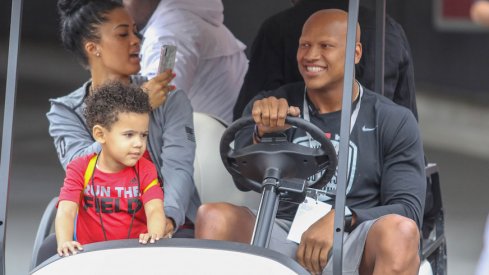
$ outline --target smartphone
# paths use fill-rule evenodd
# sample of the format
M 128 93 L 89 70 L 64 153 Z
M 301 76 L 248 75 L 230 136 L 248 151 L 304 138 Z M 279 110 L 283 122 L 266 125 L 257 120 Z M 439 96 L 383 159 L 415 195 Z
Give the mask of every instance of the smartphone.
M 163 45 L 161 48 L 160 56 L 160 60 L 158 70 L 158 75 L 168 69 L 173 69 L 174 65 L 175 65 L 176 57 L 177 47 L 173 45 Z

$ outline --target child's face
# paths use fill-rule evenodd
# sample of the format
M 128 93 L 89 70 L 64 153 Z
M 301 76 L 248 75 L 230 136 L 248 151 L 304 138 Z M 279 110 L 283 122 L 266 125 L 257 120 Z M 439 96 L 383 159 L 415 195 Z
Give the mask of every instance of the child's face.
M 141 158 L 146 149 L 149 123 L 149 114 L 140 114 L 130 112 L 132 113 L 120 113 L 118 116 L 118 121 L 112 125 L 110 131 L 104 128 L 104 140 L 102 143 L 102 153 L 99 165 L 103 165 L 104 170 L 108 170 L 112 172 L 116 172 L 121 170 L 126 167 L 131 167 L 135 165 L 137 161 Z

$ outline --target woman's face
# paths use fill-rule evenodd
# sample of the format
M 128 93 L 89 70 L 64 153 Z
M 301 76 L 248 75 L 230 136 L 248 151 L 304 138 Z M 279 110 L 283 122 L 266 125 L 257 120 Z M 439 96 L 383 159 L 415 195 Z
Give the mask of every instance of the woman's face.
M 95 57 L 92 52 L 91 57 L 95 60 L 90 65 L 99 67 L 108 77 L 115 76 L 126 77 L 130 75 L 138 73 L 140 69 L 140 38 L 138 37 L 136 24 L 127 11 L 123 8 L 118 8 L 113 10 L 106 15 L 107 21 L 101 24 L 98 28 L 100 39 L 99 43 L 95 43 Z

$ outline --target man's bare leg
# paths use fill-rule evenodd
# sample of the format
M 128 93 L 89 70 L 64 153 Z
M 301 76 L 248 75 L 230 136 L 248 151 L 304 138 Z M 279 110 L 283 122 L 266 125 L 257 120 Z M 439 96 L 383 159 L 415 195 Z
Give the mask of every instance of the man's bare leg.
M 408 274 L 413 275 L 418 274 L 420 262 L 419 255 L 419 241 L 420 239 L 419 230 L 415 222 L 408 218 L 398 215 L 386 215 L 373 224 L 368 234 L 362 260 L 360 267 L 360 274 L 397 274 L 395 275 Z
M 237 206 L 227 203 L 209 203 L 200 206 L 197 213 L 195 228 L 195 238 L 200 239 L 225 240 L 246 243 L 250 243 L 255 222 L 255 216 L 248 208 Z

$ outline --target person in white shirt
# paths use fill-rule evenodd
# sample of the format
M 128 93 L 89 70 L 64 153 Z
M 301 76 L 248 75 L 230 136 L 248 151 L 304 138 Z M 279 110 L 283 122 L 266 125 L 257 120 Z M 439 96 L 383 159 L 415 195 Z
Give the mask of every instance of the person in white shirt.
M 179 89 L 185 90 L 190 100 L 194 111 L 211 114 L 227 122 L 232 122 L 232 111 L 248 68 L 248 60 L 244 52 L 246 46 L 238 40 L 234 36 L 223 24 L 223 5 L 221 0 L 123 0 L 124 4 L 137 23 L 144 38 L 141 50 L 142 57 L 141 64 L 141 74 L 150 78 L 155 75 L 158 69 L 161 46 L 167 44 L 177 46 L 177 58 L 174 69 L 176 76 L 172 83 Z

